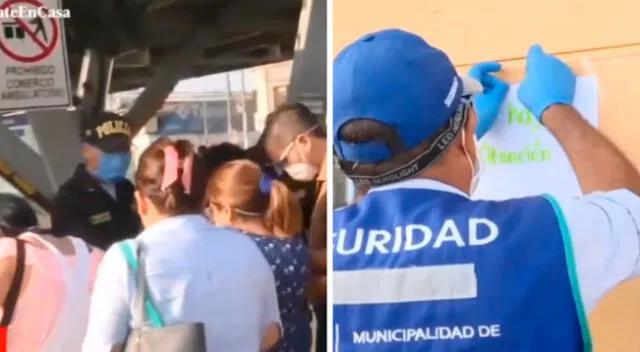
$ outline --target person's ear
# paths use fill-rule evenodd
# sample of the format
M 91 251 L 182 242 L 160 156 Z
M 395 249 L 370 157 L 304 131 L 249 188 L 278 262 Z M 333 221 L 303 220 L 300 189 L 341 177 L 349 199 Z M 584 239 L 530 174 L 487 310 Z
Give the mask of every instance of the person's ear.
M 147 200 L 143 197 L 139 191 L 135 191 L 134 194 L 135 199 L 137 207 L 137 210 L 140 216 L 145 216 L 148 212 L 148 207 Z
M 230 206 L 223 206 L 215 204 L 210 204 L 209 208 L 210 210 L 211 216 L 210 220 L 217 225 L 222 226 L 228 226 L 232 224 L 234 220 L 234 213 Z
M 213 205 L 210 203 L 206 203 L 208 204 L 204 207 L 203 212 L 208 219 L 212 222 L 213 222 L 213 216 L 214 212 Z
M 222 209 L 222 214 L 223 218 L 227 224 L 233 224 L 235 220 L 235 213 L 231 207 L 227 206 L 223 206 Z
M 218 211 L 217 206 L 212 203 L 208 203 L 208 204 L 205 211 L 208 218 L 212 223 L 216 223 L 215 219 L 217 215 Z
M 476 113 L 474 108 L 470 107 L 467 113 L 467 120 L 465 128 L 465 134 L 471 137 L 475 135 L 478 124 L 478 121 Z
M 81 155 L 83 159 L 85 159 L 89 158 L 90 154 L 90 148 L 86 143 L 82 143 L 81 150 Z
M 297 144 L 300 152 L 302 152 L 303 161 L 308 162 L 307 158 L 312 154 L 313 145 L 313 141 L 311 136 L 308 134 L 302 134 L 295 138 L 297 138 Z
M 100 165 L 100 159 L 102 152 L 98 149 L 88 144 L 83 143 L 82 148 L 82 157 L 87 168 L 92 171 L 98 169 Z
M 456 150 L 466 154 L 470 151 L 471 146 L 474 145 L 474 140 L 475 132 L 477 124 L 477 118 L 474 110 L 470 108 L 468 113 L 465 125 L 458 135 L 459 137 L 457 142 L 455 142 L 455 146 Z

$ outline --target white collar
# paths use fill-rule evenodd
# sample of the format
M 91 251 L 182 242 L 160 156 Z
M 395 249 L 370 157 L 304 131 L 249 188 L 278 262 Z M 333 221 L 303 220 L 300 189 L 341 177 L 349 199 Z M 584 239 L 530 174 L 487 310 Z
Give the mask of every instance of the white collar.
M 469 198 L 469 195 L 456 188 L 452 186 L 436 180 L 423 178 L 414 178 L 386 185 L 376 187 L 371 189 L 368 193 L 391 190 L 396 189 L 429 189 L 444 192 L 452 193 L 460 195 Z

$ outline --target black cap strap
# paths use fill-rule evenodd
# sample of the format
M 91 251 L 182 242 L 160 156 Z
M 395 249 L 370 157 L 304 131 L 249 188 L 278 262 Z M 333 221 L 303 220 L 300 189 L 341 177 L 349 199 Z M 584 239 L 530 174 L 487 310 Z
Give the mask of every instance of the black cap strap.
M 413 159 L 405 164 L 393 170 L 377 175 L 362 175 L 357 172 L 358 163 L 356 162 L 341 160 L 337 153 L 334 153 L 338 161 L 338 165 L 348 177 L 358 186 L 379 186 L 400 181 L 414 176 L 433 164 L 448 148 L 466 124 L 468 110 L 471 106 L 469 97 L 463 97 L 461 102 L 456 111 L 456 114 L 448 120 L 446 126 L 437 133 L 432 143 L 428 148 Z

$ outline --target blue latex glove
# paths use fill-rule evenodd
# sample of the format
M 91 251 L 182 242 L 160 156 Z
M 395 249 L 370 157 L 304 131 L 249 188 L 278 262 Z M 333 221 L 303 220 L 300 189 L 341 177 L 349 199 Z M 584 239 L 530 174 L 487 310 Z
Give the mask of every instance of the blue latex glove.
M 483 93 L 478 95 L 474 96 L 473 100 L 478 122 L 475 135 L 478 139 L 482 138 L 487 131 L 492 127 L 500 111 L 503 102 L 508 92 L 509 87 L 507 83 L 503 81 L 490 73 L 500 71 L 501 65 L 497 62 L 485 62 L 473 66 L 469 72 L 469 76 L 475 79 L 481 83 L 484 89 Z
M 569 66 L 557 58 L 544 52 L 540 45 L 533 45 L 529 50 L 527 57 L 526 70 L 526 75 L 518 90 L 517 95 L 521 103 L 542 123 L 541 119 L 544 112 L 551 106 L 557 104 L 572 104 L 575 97 L 576 77 Z

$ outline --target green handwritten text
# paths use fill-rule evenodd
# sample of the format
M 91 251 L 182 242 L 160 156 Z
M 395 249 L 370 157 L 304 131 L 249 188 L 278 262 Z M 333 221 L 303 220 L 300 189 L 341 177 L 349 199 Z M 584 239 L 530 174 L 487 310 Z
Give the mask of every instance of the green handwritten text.
M 526 126 L 530 128 L 530 133 L 533 134 L 542 129 L 542 126 L 533 115 L 532 113 L 525 109 L 519 109 L 513 105 L 509 103 L 508 110 L 508 125 L 512 125 L 517 124 Z
M 511 151 L 499 150 L 492 146 L 484 142 L 480 147 L 480 154 L 487 164 L 495 166 L 502 164 L 519 164 L 530 163 L 547 162 L 552 159 L 552 152 L 548 149 L 542 148 L 540 140 L 537 140 L 528 144 L 521 150 Z

